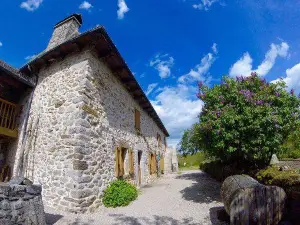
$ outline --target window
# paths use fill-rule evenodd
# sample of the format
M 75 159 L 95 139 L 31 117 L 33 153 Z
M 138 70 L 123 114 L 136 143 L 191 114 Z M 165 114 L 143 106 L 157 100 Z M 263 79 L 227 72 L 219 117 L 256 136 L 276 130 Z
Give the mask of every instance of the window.
M 157 140 L 159 149 L 160 148 L 162 147 L 162 142 L 160 134 L 157 134 Z
M 140 131 L 140 125 L 141 124 L 140 117 L 140 113 L 136 108 L 135 111 L 135 129 L 138 131 Z

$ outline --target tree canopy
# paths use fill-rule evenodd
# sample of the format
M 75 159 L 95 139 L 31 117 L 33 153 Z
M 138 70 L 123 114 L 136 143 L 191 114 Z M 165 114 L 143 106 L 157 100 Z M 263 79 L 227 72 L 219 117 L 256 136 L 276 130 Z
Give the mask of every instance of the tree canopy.
M 235 161 L 242 163 L 249 163 L 257 165 L 262 165 L 268 163 L 273 153 L 279 153 L 284 149 L 280 148 L 288 136 L 296 127 L 299 123 L 300 108 L 300 101 L 293 91 L 287 93 L 285 84 L 282 80 L 275 83 L 269 83 L 264 79 L 259 77 L 256 73 L 252 73 L 249 77 L 239 77 L 235 78 L 223 77 L 221 84 L 215 86 L 210 88 L 201 82 L 199 84 L 199 92 L 198 97 L 204 102 L 204 106 L 200 115 L 200 121 L 189 130 L 184 133 L 181 144 L 181 151 L 188 153 L 194 153 L 195 151 L 204 150 L 209 155 L 229 163 Z

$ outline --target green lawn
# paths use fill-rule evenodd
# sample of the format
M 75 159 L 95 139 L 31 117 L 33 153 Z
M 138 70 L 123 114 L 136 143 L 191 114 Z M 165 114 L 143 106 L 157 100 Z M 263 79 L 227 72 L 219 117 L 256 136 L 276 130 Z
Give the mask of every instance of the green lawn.
M 204 153 L 203 152 L 199 152 L 193 155 L 189 155 L 185 156 L 178 155 L 179 168 L 181 171 L 190 170 L 198 170 L 199 168 L 200 163 L 205 159 Z

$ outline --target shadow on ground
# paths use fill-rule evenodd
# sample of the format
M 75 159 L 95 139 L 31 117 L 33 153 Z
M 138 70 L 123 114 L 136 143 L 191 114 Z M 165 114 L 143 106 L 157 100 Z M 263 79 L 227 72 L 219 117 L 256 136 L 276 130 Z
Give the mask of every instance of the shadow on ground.
M 144 225 L 199 225 L 199 223 L 194 223 L 192 218 L 185 218 L 179 221 L 171 217 L 161 216 L 154 215 L 152 220 L 151 219 L 144 217 L 136 217 L 128 216 L 121 214 L 110 214 L 109 216 L 113 217 L 115 221 L 113 225 Z
M 52 225 L 56 223 L 58 221 L 64 216 L 56 214 L 45 213 L 46 223 L 48 225 Z
M 222 225 L 229 224 L 230 224 L 230 218 L 227 214 L 225 210 L 225 208 L 220 206 L 221 207 L 214 207 L 210 208 L 209 213 L 210 211 L 210 218 L 212 225 L 217 225 L 224 224 Z
M 86 221 L 82 221 L 82 219 L 78 218 L 63 218 L 64 216 L 56 214 L 45 213 L 46 220 L 46 224 L 48 225 L 52 225 L 61 220 L 61 222 L 64 222 L 64 224 L 73 225 L 89 225 L 94 224 L 95 221 L 93 220 L 89 220 L 87 223 Z
M 194 181 L 192 185 L 183 189 L 180 192 L 185 200 L 200 203 L 210 203 L 214 201 L 220 202 L 221 201 L 220 192 L 220 187 L 221 187 L 220 183 L 213 179 L 207 174 L 203 172 L 198 172 L 194 173 L 188 173 L 180 175 L 179 175 L 175 178 L 178 179 L 190 180 Z

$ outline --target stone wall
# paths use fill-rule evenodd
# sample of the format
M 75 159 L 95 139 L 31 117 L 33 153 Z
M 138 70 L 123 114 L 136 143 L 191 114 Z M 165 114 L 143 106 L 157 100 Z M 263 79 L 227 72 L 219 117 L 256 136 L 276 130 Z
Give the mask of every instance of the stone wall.
M 157 125 L 147 113 L 143 111 L 126 90 L 121 83 L 112 73 L 105 63 L 99 60 L 96 55 L 88 50 L 68 56 L 63 60 L 41 70 L 39 74 L 38 84 L 34 93 L 26 133 L 24 151 L 18 145 L 17 154 L 21 164 L 27 169 L 23 171 L 26 177 L 43 186 L 43 197 L 46 205 L 62 210 L 74 212 L 80 212 L 95 208 L 101 204 L 101 198 L 103 191 L 114 178 L 115 162 L 115 148 L 121 146 L 133 150 L 135 154 L 135 174 L 138 174 L 137 159 L 137 151 L 142 151 L 141 169 L 142 175 L 142 184 L 146 184 L 151 178 L 148 169 L 148 156 L 150 152 L 164 153 L 164 146 L 158 149 L 157 137 L 159 133 L 164 140 L 164 135 Z M 134 127 L 134 109 L 141 110 L 141 134 L 137 133 Z M 138 180 L 136 175 L 134 181 Z
M 175 148 L 170 148 L 169 146 L 166 150 L 165 155 L 165 163 L 164 161 L 165 173 L 179 172 L 178 171 L 178 160 L 177 153 Z
M 0 186 L 0 199 L 1 197 L 0 206 L 0 225 L 10 225 L 12 224 L 17 225 L 46 225 L 43 204 L 41 194 L 42 189 L 41 186 L 33 185 L 21 185 L 13 184 L 13 185 L 1 183 Z

